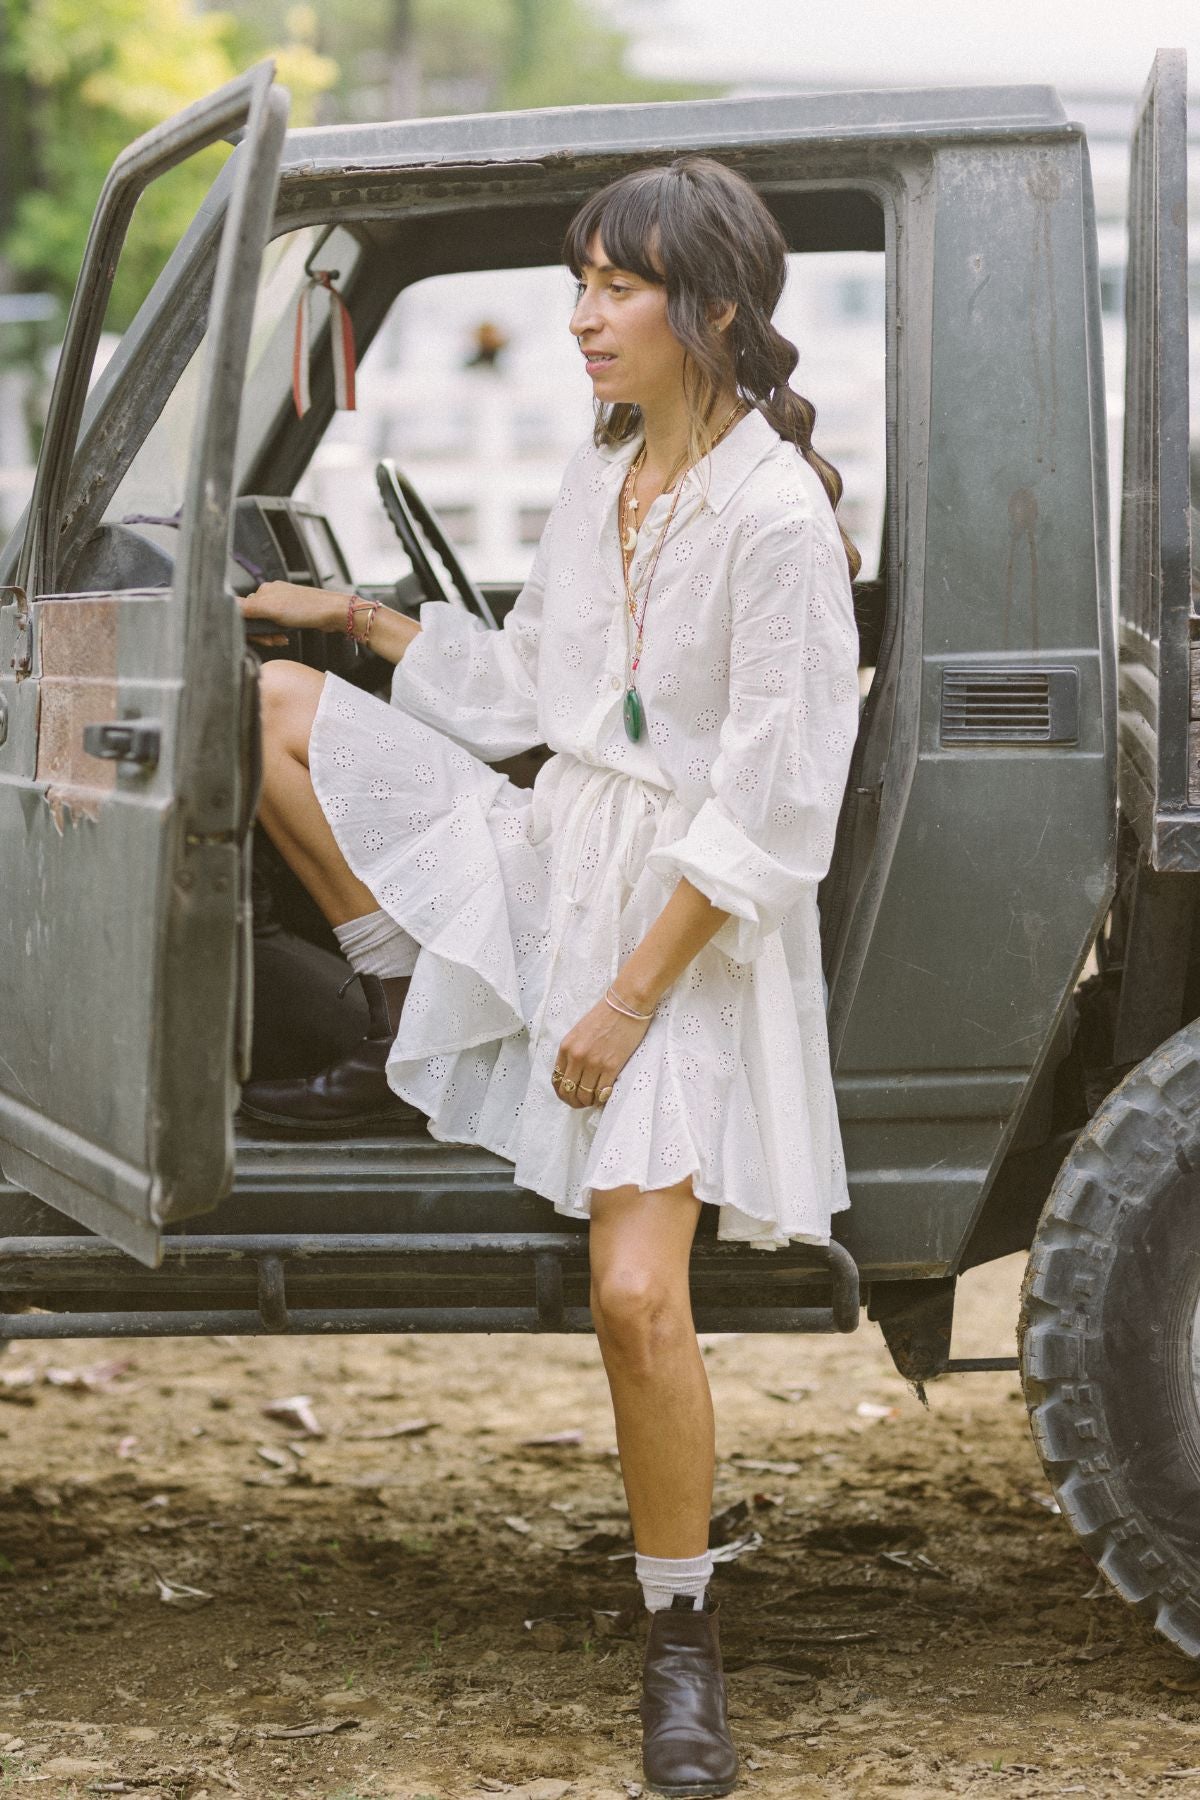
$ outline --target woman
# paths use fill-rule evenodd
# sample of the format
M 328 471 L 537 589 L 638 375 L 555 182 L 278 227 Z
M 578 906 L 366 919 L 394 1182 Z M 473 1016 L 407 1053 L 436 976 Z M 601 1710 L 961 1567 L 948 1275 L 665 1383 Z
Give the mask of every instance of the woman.
M 714 1459 L 714 1413 L 689 1306 L 688 1254 L 703 1203 L 719 1207 L 719 1235 L 764 1245 L 828 1241 L 831 1214 L 848 1204 L 826 1040 L 816 890 L 829 860 L 857 719 L 857 644 L 849 583 L 859 559 L 834 518 L 841 480 L 811 449 L 812 408 L 787 386 L 797 352 L 770 324 L 785 278 L 785 241 L 752 187 L 718 162 L 692 157 L 622 178 L 584 204 L 568 231 L 564 255 L 578 282 L 571 323 L 597 403 L 595 437 L 571 461 L 528 581 L 498 633 L 451 604 L 426 603 L 417 622 L 364 603 L 269 583 L 243 604 L 248 618 L 348 628 L 396 665 L 391 706 L 296 664 L 264 668 L 265 827 L 324 910 L 376 1005 L 376 1029 L 359 1057 L 305 1084 L 260 1084 L 247 1098 L 260 1115 L 307 1122 L 364 1116 L 395 1097 L 426 1114 L 434 1137 L 480 1143 L 513 1161 L 515 1181 L 590 1224 L 591 1310 L 610 1387 L 649 1627 L 642 1704 L 645 1778 L 658 1793 L 727 1794 L 738 1766 L 727 1724 L 708 1542 Z M 554 753 L 527 792 L 485 764 L 544 741 Z

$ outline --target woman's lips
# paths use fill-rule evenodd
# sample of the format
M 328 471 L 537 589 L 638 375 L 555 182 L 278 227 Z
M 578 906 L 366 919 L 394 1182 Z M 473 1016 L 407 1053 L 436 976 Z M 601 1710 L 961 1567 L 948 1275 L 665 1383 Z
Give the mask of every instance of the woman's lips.
M 589 374 L 594 374 L 607 367 L 615 360 L 614 356 L 607 354 L 585 352 L 585 368 Z

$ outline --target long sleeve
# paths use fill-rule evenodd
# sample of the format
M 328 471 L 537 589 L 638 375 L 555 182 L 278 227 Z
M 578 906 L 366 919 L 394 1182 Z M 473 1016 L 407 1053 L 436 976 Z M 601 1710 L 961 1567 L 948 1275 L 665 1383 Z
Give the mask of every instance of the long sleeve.
M 849 582 L 839 545 L 834 552 L 812 515 L 798 510 L 746 537 L 730 566 L 731 627 L 729 705 L 710 772 L 711 796 L 703 801 L 682 838 L 651 852 L 647 864 L 668 882 L 684 877 L 730 915 L 711 941 L 736 961 L 749 962 L 807 888 L 816 886 L 828 868 L 857 722 L 857 644 Z
M 491 630 L 477 617 L 452 602 L 426 601 L 420 608 L 421 629 L 396 666 L 391 687 L 391 702 L 423 722 L 432 725 L 483 759 L 501 759 L 537 745 L 542 735 L 538 719 L 537 674 L 548 528 L 539 544 L 530 575 L 499 630 Z

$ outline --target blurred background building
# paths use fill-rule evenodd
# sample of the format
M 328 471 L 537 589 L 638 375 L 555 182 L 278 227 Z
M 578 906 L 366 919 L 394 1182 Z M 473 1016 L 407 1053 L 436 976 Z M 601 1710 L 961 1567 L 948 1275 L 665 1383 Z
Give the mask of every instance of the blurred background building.
M 437 277 L 404 292 L 359 371 L 358 411 L 337 415 L 299 490 L 332 518 L 353 571 L 363 581 L 384 581 L 396 570 L 396 540 L 375 498 L 373 466 L 381 455 L 393 456 L 438 513 L 474 576 L 499 580 L 522 579 L 558 488 L 566 459 L 592 430 L 591 389 L 567 326 L 572 304 L 572 280 L 561 267 Z M 845 479 L 844 521 L 872 565 L 882 523 L 884 428 L 883 258 L 857 255 L 793 257 L 778 324 L 803 352 L 794 384 L 818 405 L 817 444 Z M 482 358 L 477 351 L 482 333 L 503 347 Z

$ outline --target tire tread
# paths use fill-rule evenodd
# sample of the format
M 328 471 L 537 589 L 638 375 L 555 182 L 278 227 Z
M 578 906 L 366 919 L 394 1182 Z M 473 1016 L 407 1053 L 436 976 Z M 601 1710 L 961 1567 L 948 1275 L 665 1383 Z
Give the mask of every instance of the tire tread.
M 1108 1096 L 1079 1137 L 1053 1187 L 1040 1220 L 1023 1281 L 1018 1342 L 1023 1387 L 1035 1444 L 1062 1512 L 1103 1574 L 1127 1602 L 1151 1619 L 1164 1636 L 1191 1657 L 1200 1657 L 1200 1582 L 1194 1569 L 1152 1532 L 1130 1492 L 1109 1437 L 1100 1393 L 1087 1379 L 1094 1327 L 1089 1321 L 1089 1301 L 1101 1293 L 1117 1252 L 1118 1223 L 1143 1201 L 1157 1174 L 1200 1166 L 1200 1121 L 1195 1114 L 1200 1088 L 1200 1026 L 1186 1027 L 1125 1078 Z

